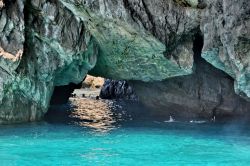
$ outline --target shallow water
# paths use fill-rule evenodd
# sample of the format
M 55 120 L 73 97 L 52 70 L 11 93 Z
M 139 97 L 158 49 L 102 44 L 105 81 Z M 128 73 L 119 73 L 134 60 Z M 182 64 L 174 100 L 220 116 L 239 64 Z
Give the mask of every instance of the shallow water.
M 148 116 L 144 109 L 139 106 L 130 106 L 126 109 L 119 105 L 114 108 L 109 103 L 107 107 L 110 111 L 104 113 L 108 122 L 101 122 L 103 118 L 92 121 L 85 119 L 92 115 L 81 112 L 81 116 L 70 116 L 70 118 L 65 118 L 65 114 L 54 114 L 62 117 L 57 120 L 49 120 L 41 122 L 17 125 L 0 126 L 0 166 L 17 165 L 115 165 L 158 165 L 244 165 L 248 166 L 250 162 L 250 131 L 248 125 L 242 122 L 212 123 L 198 123 L 180 122 L 166 123 L 163 119 Z

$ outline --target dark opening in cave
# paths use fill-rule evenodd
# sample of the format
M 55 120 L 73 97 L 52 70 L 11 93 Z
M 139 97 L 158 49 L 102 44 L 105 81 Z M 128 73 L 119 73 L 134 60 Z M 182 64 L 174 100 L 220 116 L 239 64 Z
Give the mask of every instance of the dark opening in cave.
M 201 54 L 204 42 L 203 43 L 203 38 L 201 34 L 199 33 L 198 32 L 195 36 L 195 38 L 193 44 L 194 60 L 194 62 L 197 62 L 201 60 Z
M 199 70 L 199 68 L 204 68 L 204 64 L 205 66 L 209 66 L 212 70 L 213 69 L 214 72 L 221 75 L 221 77 L 223 77 L 228 79 L 232 81 L 234 81 L 234 79 L 229 75 L 223 71 L 216 68 L 211 64 L 209 63 L 204 59 L 203 59 L 201 55 L 202 55 L 202 51 L 204 43 L 204 39 L 201 33 L 202 32 L 198 32 L 194 37 L 195 37 L 193 43 L 194 62 L 196 69 Z
M 71 83 L 69 85 L 61 86 L 56 86 L 53 93 L 51 98 L 50 105 L 48 112 L 45 115 L 45 120 L 49 122 L 64 122 L 68 120 L 69 112 L 66 110 L 70 110 L 69 99 L 75 89 L 77 89 L 81 88 L 82 83 L 77 84 Z
M 45 120 L 49 122 L 64 122 L 70 120 L 70 117 L 72 109 L 77 105 L 79 101 L 83 103 L 88 105 L 90 104 L 87 98 L 91 98 L 95 100 L 98 98 L 100 90 L 103 84 L 104 79 L 100 77 L 94 77 L 87 75 L 83 80 L 83 81 L 78 84 L 72 83 L 62 86 L 56 86 L 52 95 L 50 103 L 50 107 L 48 111 L 45 116 Z
M 116 118 L 120 119 L 121 109 L 123 110 L 125 107 L 129 108 L 131 107 L 126 105 L 133 105 L 132 103 L 137 101 L 137 98 L 132 87 L 125 81 L 119 80 L 114 80 L 106 79 L 106 81 L 101 77 L 95 77 L 88 75 L 82 83 L 76 84 L 71 83 L 65 86 L 59 86 L 55 87 L 54 92 L 51 99 L 50 106 L 49 110 L 45 116 L 45 120 L 50 123 L 81 123 L 81 125 L 86 126 L 90 125 L 95 128 L 111 126 L 116 122 Z M 140 110 L 141 106 L 134 105 L 133 108 Z M 120 106 L 123 105 L 123 107 Z
M 68 102 L 69 98 L 75 89 L 80 89 L 82 87 L 82 83 L 77 84 L 71 83 L 69 85 L 61 86 L 56 86 L 54 90 L 53 94 L 51 98 L 50 105 L 55 105 L 66 104 Z
M 72 104 L 73 106 L 74 112 L 78 112 L 82 116 L 90 113 L 91 114 L 89 117 L 97 115 L 99 109 L 103 113 L 107 112 L 111 113 L 105 109 L 102 110 L 102 108 L 106 107 L 105 102 L 97 101 L 99 98 L 99 94 L 102 99 L 130 99 L 134 100 L 138 98 L 137 97 L 134 92 L 132 87 L 130 87 L 126 81 L 116 81 L 107 79 L 104 85 L 104 78 L 102 84 L 95 83 L 96 78 L 89 78 L 92 76 L 88 76 L 85 81 L 89 83 L 83 83 L 75 84 L 71 83 L 65 86 L 59 86 L 55 87 L 54 92 L 52 96 L 50 104 L 51 106 L 45 118 L 50 121 L 55 122 L 69 120 L 72 115 Z M 193 77 L 192 84 L 194 80 L 198 80 L 199 88 L 202 89 L 201 86 L 206 86 L 208 81 L 218 78 L 230 78 L 231 81 L 233 79 L 222 71 L 214 67 L 201 57 L 202 50 L 203 46 L 203 38 L 201 33 L 197 33 L 194 37 L 193 48 L 194 57 L 195 71 L 194 76 L 183 76 L 181 82 L 188 80 L 189 77 Z M 198 97 L 197 99 L 194 93 L 193 99 L 199 101 L 204 99 L 205 92 L 198 90 Z M 176 79 L 181 79 L 179 78 L 173 78 L 173 79 L 169 79 L 169 81 L 173 80 L 174 84 Z M 211 116 L 215 116 L 215 111 L 211 111 Z M 167 104 L 163 104 L 162 110 L 165 110 L 164 106 Z M 182 116 L 183 112 L 180 111 L 180 117 Z M 93 121 L 91 118 L 86 121 Z M 172 115 L 176 114 L 177 110 Z M 215 109 L 220 106 L 219 104 Z M 215 97 L 212 94 L 211 97 Z M 233 84 L 233 81 L 230 82 Z M 185 88 L 185 86 L 182 87 Z M 221 101 L 218 102 L 221 103 Z M 82 120 L 85 121 L 85 119 Z

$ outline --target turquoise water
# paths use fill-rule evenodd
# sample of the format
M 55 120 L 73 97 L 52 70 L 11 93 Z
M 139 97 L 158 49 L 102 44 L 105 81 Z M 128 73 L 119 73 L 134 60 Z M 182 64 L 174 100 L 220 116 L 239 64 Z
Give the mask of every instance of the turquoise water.
M 244 165 L 248 166 L 250 163 L 250 129 L 247 124 L 237 122 L 196 124 L 187 122 L 179 122 L 167 123 L 158 119 L 141 116 L 142 118 L 138 114 L 129 116 L 129 120 L 115 122 L 111 130 L 100 130 L 82 125 L 79 125 L 79 121 L 72 120 L 68 120 L 57 122 L 43 122 L 6 126 L 0 126 L 0 166 L 25 165 L 35 166 L 40 165 L 106 165 L 125 165 L 137 166 L 155 165 L 157 166 L 164 165 Z M 125 116 L 125 111 L 122 116 Z

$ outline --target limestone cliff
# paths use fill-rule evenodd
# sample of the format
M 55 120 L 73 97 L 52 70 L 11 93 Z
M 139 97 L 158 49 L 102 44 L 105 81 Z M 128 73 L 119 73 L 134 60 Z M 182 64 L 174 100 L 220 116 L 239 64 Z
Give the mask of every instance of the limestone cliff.
M 236 0 L 238 1 L 230 0 L 226 1 L 214 0 L 209 0 L 208 7 L 203 11 L 201 17 L 201 29 L 204 35 L 204 45 L 203 49 L 202 56 L 205 59 L 214 66 L 224 71 L 228 74 L 235 79 L 235 91 L 242 96 L 249 99 L 250 95 L 250 29 L 250 0 Z
M 194 43 L 195 70 L 192 75 L 177 77 L 162 81 L 153 82 L 149 84 L 137 81 L 132 81 L 132 86 L 136 89 L 136 93 L 139 97 L 142 103 L 161 114 L 172 116 L 178 119 L 198 119 L 200 118 L 210 120 L 215 116 L 218 119 L 224 119 L 245 115 L 248 113 L 250 106 L 250 102 L 248 102 L 236 94 L 233 89 L 234 83 L 233 78 L 221 70 L 217 69 L 200 57 L 202 46 L 202 38 L 197 37 Z
M 214 66 L 228 73 L 235 81 L 235 92 L 249 100 L 250 95 L 249 56 L 250 20 L 249 16 L 250 5 L 248 0 L 230 0 L 226 1 L 214 0 L 108 0 L 0 0 L 0 123 L 7 123 L 40 120 L 46 112 L 55 86 L 63 86 L 72 83 L 78 84 L 89 73 L 108 78 L 119 79 L 149 81 L 161 81 L 168 78 L 192 74 L 194 69 L 193 46 L 194 36 L 201 30 L 204 40 L 204 46 L 201 56 Z

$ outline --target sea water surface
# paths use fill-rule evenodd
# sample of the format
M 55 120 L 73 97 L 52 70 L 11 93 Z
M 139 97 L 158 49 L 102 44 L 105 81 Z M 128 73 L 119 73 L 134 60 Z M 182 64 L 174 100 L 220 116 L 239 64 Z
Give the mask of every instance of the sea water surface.
M 59 113 L 53 110 L 46 121 L 34 123 L 0 126 L 0 165 L 3 166 L 21 165 L 19 166 L 60 165 L 93 165 L 108 166 L 112 165 L 117 166 L 142 166 L 196 165 L 229 165 L 241 166 L 250 164 L 250 127 L 243 121 L 234 121 L 219 123 L 191 123 L 187 121 L 169 123 L 160 118 L 151 117 L 139 106 L 135 106 L 131 105 L 125 109 L 123 106 L 110 104 L 97 106 L 96 110 L 92 108 L 84 109 L 80 107 L 81 101 L 74 108 L 75 112 Z M 86 104 L 86 100 L 82 102 Z

